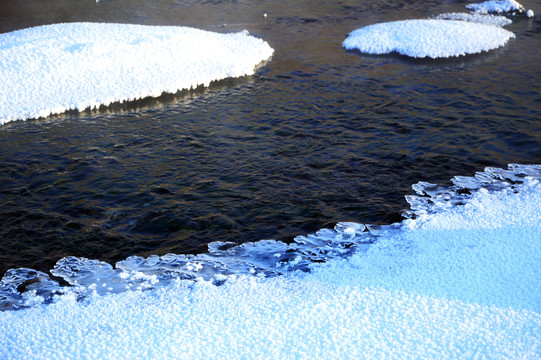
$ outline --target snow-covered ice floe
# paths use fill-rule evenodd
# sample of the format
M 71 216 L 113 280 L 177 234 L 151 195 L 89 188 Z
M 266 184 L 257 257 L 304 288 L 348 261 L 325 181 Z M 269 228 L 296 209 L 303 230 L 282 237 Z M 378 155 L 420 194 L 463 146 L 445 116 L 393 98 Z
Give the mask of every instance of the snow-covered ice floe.
M 407 20 L 374 24 L 356 30 L 350 33 L 343 43 L 343 47 L 347 50 L 358 50 L 363 53 L 378 55 L 396 53 L 416 58 L 445 58 L 470 54 L 474 54 L 495 49 L 505 45 L 509 39 L 515 37 L 513 33 L 502 28 L 482 23 L 451 20 L 422 19 L 418 20 Z
M 64 23 L 24 29 L 0 35 L 0 71 L 2 78 L 0 85 L 0 124 L 10 121 L 42 117 L 75 109 L 82 110 L 112 103 L 144 98 L 208 85 L 213 81 L 253 74 L 256 66 L 271 57 L 273 50 L 267 43 L 244 32 L 224 34 L 177 26 L 149 26 L 125 24 L 91 23 Z
M 494 15 L 494 13 L 514 16 L 518 14 L 525 14 L 529 17 L 533 17 L 533 11 L 529 10 L 526 12 L 523 6 L 514 0 L 503 0 L 469 4 L 465 6 L 473 13 L 448 13 L 439 15 L 431 19 L 414 19 L 374 24 L 355 30 L 349 34 L 342 44 L 346 50 L 357 50 L 363 53 L 377 55 L 396 53 L 415 58 L 445 58 L 461 56 L 489 51 L 504 46 L 510 39 L 516 37 L 513 33 L 501 27 L 511 24 L 512 20 L 504 16 Z
M 513 15 L 525 13 L 525 8 L 521 4 L 514 0 L 493 0 L 491 1 L 487 1 L 480 3 L 473 3 L 466 5 L 466 9 L 467 8 L 477 13 L 483 14 L 496 13 L 500 14 L 503 13 L 509 13 Z
M 541 165 L 510 165 L 508 170 L 488 168 L 472 177 L 458 176 L 452 179 L 453 185 L 445 186 L 423 182 L 413 185 L 417 194 L 406 197 L 411 206 L 408 218 L 397 224 L 382 226 L 341 223 L 333 230 L 323 230 L 313 235 L 298 237 L 293 244 L 265 241 L 236 246 L 223 243 L 211 244 L 208 254 L 193 257 L 174 255 L 129 258 L 118 263 L 115 270 L 106 263 L 78 258 L 64 258 L 52 272 L 74 285 L 71 289 L 61 288 L 44 274 L 25 269 L 31 280 L 24 284 L 25 271 L 8 273 L 0 283 L 0 293 L 5 305 L 19 297 L 19 305 L 29 306 L 21 311 L 0 311 L 0 358 L 102 358 L 159 359 L 196 358 L 330 358 L 449 359 L 466 358 L 539 359 L 541 349 Z M 102 288 L 108 288 L 111 295 L 98 295 Z M 119 292 L 121 287 L 130 284 L 132 290 Z M 49 301 L 43 301 L 48 293 L 57 292 Z

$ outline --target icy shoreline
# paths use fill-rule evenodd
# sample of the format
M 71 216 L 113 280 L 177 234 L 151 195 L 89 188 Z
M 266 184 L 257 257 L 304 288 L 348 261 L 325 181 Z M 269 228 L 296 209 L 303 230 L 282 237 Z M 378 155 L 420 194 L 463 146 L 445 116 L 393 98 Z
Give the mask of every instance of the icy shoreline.
M 389 358 L 450 359 L 467 357 L 536 359 L 541 349 L 541 339 L 538 330 L 541 325 L 541 274 L 539 270 L 541 262 L 541 165 L 511 165 L 509 170 L 490 168 L 471 177 L 456 177 L 451 188 L 421 182 L 414 187 L 418 194 L 409 198 L 412 208 L 412 219 L 404 220 L 401 226 L 386 226 L 357 234 L 353 225 L 339 227 L 333 237 L 339 244 L 347 234 L 351 243 L 363 246 L 347 256 L 336 254 L 325 258 L 326 263 L 308 262 L 309 273 L 293 269 L 280 276 L 253 276 L 248 272 L 224 276 L 221 287 L 207 279 L 189 280 L 181 276 L 186 270 L 195 273 L 204 269 L 195 259 L 189 267 L 161 270 L 171 281 L 150 291 L 131 290 L 102 296 L 95 291 L 85 294 L 70 290 L 48 305 L 40 304 L 35 293 L 33 306 L 24 310 L 0 312 L 0 331 L 8 336 L 0 337 L 0 355 L 12 359 L 36 357 L 76 358 L 86 356 L 105 358 L 254 358 L 266 356 L 278 358 L 347 358 Z M 159 260 L 154 268 L 145 266 L 143 258 L 139 270 L 141 278 L 153 270 L 158 280 Z M 284 247 L 269 248 L 269 242 L 252 243 L 277 254 L 288 254 Z M 73 277 L 100 276 L 95 268 L 88 268 Z M 377 237 L 377 241 L 364 245 L 358 236 L 367 233 Z M 240 256 L 236 263 L 244 270 L 254 265 Z M 330 231 L 323 231 L 324 236 L 312 235 L 305 239 L 329 240 Z M 269 262 L 269 257 L 252 253 L 252 261 Z M 102 279 L 93 278 L 98 288 Z M 170 279 L 175 270 L 179 276 Z

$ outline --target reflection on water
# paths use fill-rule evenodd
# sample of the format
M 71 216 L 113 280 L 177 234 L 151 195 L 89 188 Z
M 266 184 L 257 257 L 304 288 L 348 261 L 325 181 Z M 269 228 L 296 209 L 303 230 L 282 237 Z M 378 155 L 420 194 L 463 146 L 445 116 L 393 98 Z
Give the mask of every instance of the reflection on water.
M 415 61 L 393 56 L 363 56 L 343 51 L 340 43 L 351 30 L 373 22 L 430 16 L 449 11 L 462 11 L 462 5 L 450 0 L 428 5 L 424 2 L 368 1 L 281 2 L 273 1 L 104 1 L 2 1 L 0 8 L 0 31 L 60 21 L 108 21 L 192 26 L 222 32 L 245 30 L 268 41 L 276 51 L 272 60 L 254 76 L 219 82 L 209 88 L 101 108 L 93 111 L 73 112 L 38 120 L 8 123 L 0 129 L 0 271 L 23 266 L 46 271 L 62 256 L 74 255 L 114 262 L 131 255 L 206 252 L 206 243 L 219 240 L 239 243 L 267 239 L 288 240 L 343 221 L 388 223 L 399 220 L 412 184 L 422 180 L 443 184 L 456 174 L 471 174 L 488 166 L 506 167 L 507 163 L 539 163 L 541 151 L 539 64 L 541 54 L 536 51 L 541 29 L 539 22 L 517 21 L 508 28 L 518 36 L 501 50 L 475 56 L 439 61 Z M 527 4 L 539 14 L 539 4 Z

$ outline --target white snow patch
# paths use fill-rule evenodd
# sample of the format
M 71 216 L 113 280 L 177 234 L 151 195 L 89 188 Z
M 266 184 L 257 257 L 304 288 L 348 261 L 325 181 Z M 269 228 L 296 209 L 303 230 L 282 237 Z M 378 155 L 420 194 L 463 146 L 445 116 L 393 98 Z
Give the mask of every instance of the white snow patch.
M 0 34 L 0 71 L 2 78 L 0 85 L 0 124 L 10 121 L 42 117 L 75 109 L 95 108 L 102 105 L 160 95 L 165 92 L 174 93 L 179 90 L 195 88 L 201 85 L 207 86 L 213 81 L 252 74 L 257 65 L 271 57 L 273 49 L 264 41 L 243 33 L 220 34 L 186 27 L 93 23 L 67 23 L 42 26 Z
M 375 24 L 358 29 L 350 33 L 343 43 L 343 47 L 348 50 L 358 50 L 363 53 L 372 54 L 388 54 L 393 52 L 416 58 L 445 58 L 488 51 L 505 45 L 509 39 L 514 37 L 514 34 L 500 27 L 481 23 L 450 20 L 425 19 L 427 20 L 408 20 Z

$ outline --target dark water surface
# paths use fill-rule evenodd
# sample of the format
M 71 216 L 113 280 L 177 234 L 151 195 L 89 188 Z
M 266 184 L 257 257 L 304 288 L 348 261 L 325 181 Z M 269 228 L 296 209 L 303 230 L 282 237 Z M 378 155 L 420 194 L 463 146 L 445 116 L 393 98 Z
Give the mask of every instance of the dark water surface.
M 208 88 L 92 110 L 9 124 L 0 127 L 0 274 L 12 267 L 28 267 L 47 272 L 59 258 L 70 255 L 101 259 L 112 263 L 132 255 L 205 252 L 210 241 L 244 242 L 265 239 L 288 240 L 343 221 L 386 224 L 400 220 L 412 184 L 421 181 L 445 183 L 454 175 L 470 175 L 488 166 L 507 167 L 508 163 L 541 163 L 541 50 L 541 25 L 539 20 L 517 19 L 508 29 L 517 35 L 506 47 L 484 54 L 439 61 L 411 60 L 396 56 L 365 56 L 344 51 L 340 44 L 353 29 L 376 22 L 434 16 L 448 11 L 464 11 L 465 1 L 275 1 L 142 1 L 2 0 L 0 7 L 0 33 L 36 25 L 73 21 L 95 21 L 190 26 L 221 32 L 246 30 L 266 40 L 276 50 L 272 60 L 254 76 L 219 82 Z M 525 7 L 541 14 L 541 1 L 522 2 Z

